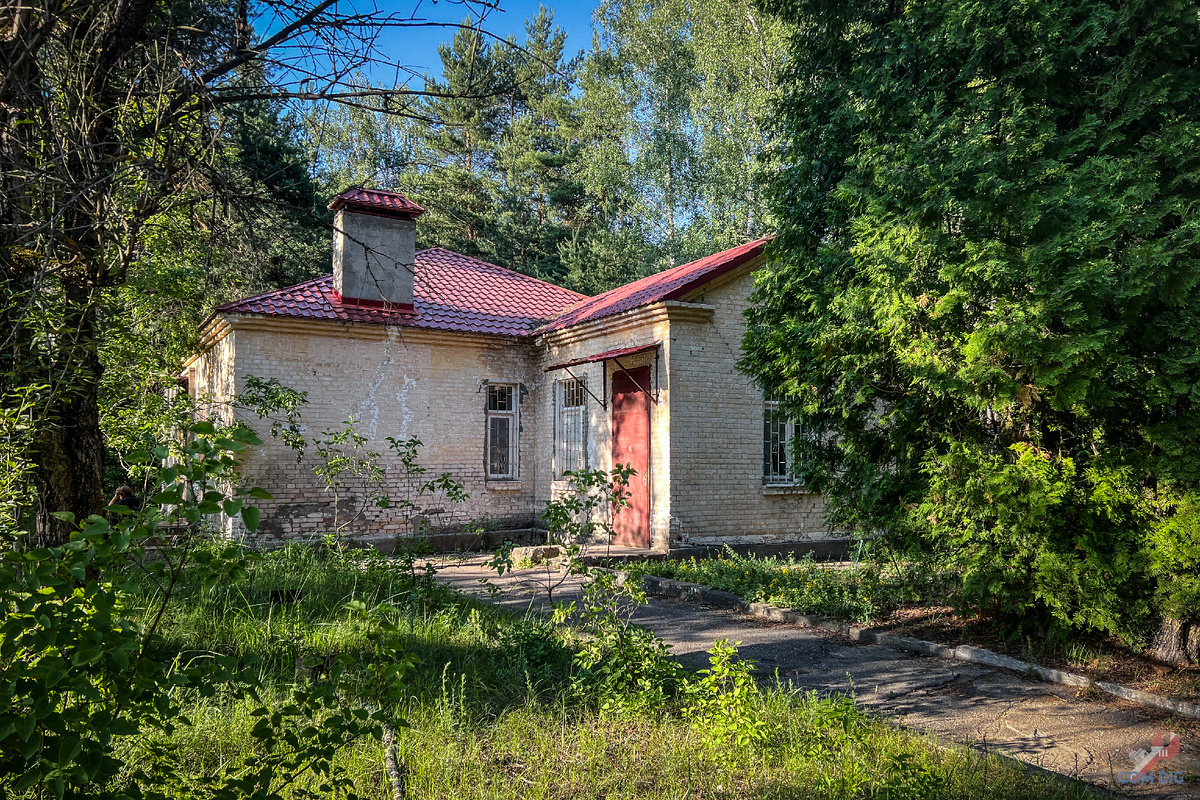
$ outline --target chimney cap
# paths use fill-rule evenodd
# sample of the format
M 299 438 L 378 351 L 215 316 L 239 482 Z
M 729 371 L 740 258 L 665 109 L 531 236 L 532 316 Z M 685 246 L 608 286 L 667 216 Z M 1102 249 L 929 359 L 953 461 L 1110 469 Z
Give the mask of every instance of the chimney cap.
M 358 187 L 356 186 L 341 192 L 327 205 L 330 210 L 346 208 L 405 219 L 415 219 L 424 213 L 424 209 L 401 194 L 396 192 Z

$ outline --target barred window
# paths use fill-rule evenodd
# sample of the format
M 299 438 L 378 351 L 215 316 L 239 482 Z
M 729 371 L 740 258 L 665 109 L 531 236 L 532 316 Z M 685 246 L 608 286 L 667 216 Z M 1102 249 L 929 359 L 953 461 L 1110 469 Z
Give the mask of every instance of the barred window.
M 557 382 L 557 407 L 558 405 L 556 443 L 557 453 L 555 477 L 561 479 L 566 471 L 579 471 L 587 468 L 586 450 L 587 420 L 586 389 L 582 380 L 572 379 Z
M 488 478 L 494 480 L 514 480 L 518 478 L 518 424 L 515 386 L 502 384 L 487 386 L 486 439 Z
M 763 404 L 763 485 L 793 485 L 797 483 L 792 460 L 792 441 L 799 432 L 799 426 L 788 418 L 780 402 L 768 399 Z

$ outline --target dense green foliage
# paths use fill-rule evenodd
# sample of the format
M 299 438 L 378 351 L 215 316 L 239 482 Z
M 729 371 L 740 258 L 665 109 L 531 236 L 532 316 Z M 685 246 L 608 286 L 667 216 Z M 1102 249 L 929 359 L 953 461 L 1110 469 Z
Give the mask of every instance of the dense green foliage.
M 306 117 L 312 163 L 327 194 L 354 182 L 402 191 L 428 209 L 419 228 L 420 241 L 472 255 L 591 294 L 763 234 L 771 221 L 758 178 L 769 137 L 765 123 L 783 58 L 786 26 L 756 9 L 750 1 L 686 3 L 667 0 L 642 5 L 613 0 L 596 9 L 597 38 L 588 52 L 573 56 L 565 51 L 565 34 L 545 7 L 526 22 L 525 37 L 495 43 L 473 28 L 462 29 L 441 50 L 442 78 L 426 82 L 432 98 L 400 109 L 316 109 Z
M 247 428 L 196 423 L 186 446 L 153 473 L 153 485 L 162 487 L 141 513 L 89 518 L 64 547 L 6 552 L 0 564 L 0 601 L 9 612 L 0 626 L 0 683 L 7 701 L 0 708 L 0 792 L 16 797 L 275 798 L 389 796 L 406 784 L 422 787 L 422 796 L 493 797 L 512 764 L 538 761 L 517 796 L 574 797 L 588 787 L 609 796 L 673 797 L 702 782 L 722 785 L 724 798 L 759 797 L 767 790 L 835 797 L 867 792 L 891 797 L 894 787 L 920 785 L 974 797 L 1037 797 L 1047 783 L 984 757 L 944 754 L 861 714 L 847 698 L 824 699 L 779 687 L 763 691 L 731 645 L 717 643 L 708 669 L 693 677 L 668 658 L 668 648 L 650 632 L 629 623 L 628 592 L 606 571 L 586 586 L 578 606 L 580 630 L 531 618 L 516 618 L 438 585 L 434 564 L 333 547 L 320 550 L 295 544 L 267 554 L 205 539 L 196 528 L 213 513 L 237 514 L 254 531 L 259 517 L 250 501 L 266 492 L 237 488 L 237 453 L 261 442 Z M 637 768 L 612 770 L 613 741 L 628 744 Z M 557 510 L 562 526 L 570 526 L 587 502 Z M 129 456 L 144 466 L 168 455 L 163 449 Z M 611 499 L 606 474 L 589 476 L 605 485 L 600 501 Z
M 811 487 L 826 494 L 836 524 L 940 550 L 964 573 L 963 603 L 1010 618 L 1139 636 L 1157 612 L 1195 616 L 1195 492 L 1200 486 L 1200 259 L 1200 96 L 1200 25 L 1195 4 L 1060 0 L 1049 3 L 819 3 L 779 0 L 769 7 L 795 25 L 779 114 L 781 172 L 773 185 L 778 266 L 760 282 L 744 364 L 767 389 L 784 397 L 811 434 L 799 444 L 799 469 Z
M 176 391 L 175 377 L 181 364 L 196 351 L 202 322 L 217 304 L 313 278 L 329 271 L 329 233 L 324 205 L 298 142 L 298 130 L 275 106 L 262 101 L 242 103 L 223 110 L 214 160 L 184 208 L 153 217 L 146 224 L 144 252 L 132 265 L 123 284 L 104 293 L 101 300 L 99 355 L 104 368 L 100 386 L 100 416 L 110 456 L 119 466 L 108 482 L 118 484 L 137 479 L 119 459 L 125 453 L 166 443 L 186 417 L 183 393 Z
M 352 787 L 329 769 L 337 751 L 361 736 L 379 732 L 376 717 L 348 702 L 357 686 L 341 681 L 345 660 L 330 661 L 325 680 L 280 693 L 287 699 L 275 709 L 262 706 L 258 666 L 234 654 L 228 658 L 208 647 L 185 655 L 171 649 L 162 635 L 164 616 L 186 572 L 199 589 L 243 579 L 251 556 L 236 545 L 204 546 L 194 531 L 206 517 L 220 513 L 239 515 L 251 530 L 257 529 L 258 512 L 247 500 L 269 494 L 236 487 L 237 453 L 262 441 L 242 426 L 220 432 L 207 422 L 191 427 L 193 440 L 156 473 L 158 491 L 147 510 L 134 514 L 122 505 L 110 511 L 111 520 L 97 515 L 84 519 L 62 547 L 21 549 L 7 547 L 0 562 L 0 607 L 5 608 L 0 642 L 0 794 L 35 797 L 150 797 L 275 798 L 299 777 L 318 776 L 313 786 L 288 793 L 293 797 L 315 797 Z M 230 760 L 197 772 L 152 737 L 174 735 L 178 727 L 191 725 L 183 710 L 189 698 L 218 698 L 243 702 L 256 722 L 248 734 L 258 750 L 255 758 Z M 409 663 L 375 637 L 376 650 L 396 660 L 396 669 L 375 673 L 373 700 L 390 689 Z M 137 741 L 145 754 L 140 768 L 131 771 L 122 755 L 134 748 Z M 143 463 L 167 458 L 165 448 L 130 459 Z M 176 532 L 168 544 L 160 524 Z
M 640 562 L 629 566 L 628 570 L 634 575 L 652 575 L 700 584 L 735 594 L 749 602 L 761 602 L 810 614 L 817 614 L 864 623 L 871 623 L 887 612 L 914 598 L 911 584 L 907 577 L 869 562 L 846 567 L 825 565 L 816 562 L 810 557 L 805 559 L 744 556 L 728 551 L 715 558 Z
M 311 178 L 280 105 L 292 93 L 294 76 L 275 59 L 334 52 L 351 63 L 370 54 L 370 44 L 338 33 L 344 20 L 330 4 L 266 4 L 201 0 L 185 3 L 138 0 L 134 5 L 112 1 L 32 8 L 12 16 L 0 35 L 0 106 L 21 111 L 0 116 L 0 330 L 0 395 L 6 411 L 0 433 L 6 463 L 14 466 L 19 479 L 3 484 L 6 517 L 34 516 L 36 543 L 53 547 L 66 541 L 70 527 L 51 514 L 67 510 L 82 519 L 104 508 L 106 480 L 121 479 L 109 444 L 115 436 L 127 448 L 160 434 L 172 374 L 193 347 L 197 324 L 217 301 L 323 272 L 327 244 Z M 259 40 L 253 26 L 267 12 L 294 22 Z M 339 95 L 340 76 L 325 81 L 322 96 Z M 378 26 L 380 13 L 355 17 L 357 26 Z
M 628 160 L 620 186 L 628 196 L 630 217 L 639 221 L 659 268 L 684 262 L 762 235 L 771 229 L 770 213 L 760 184 L 761 159 L 768 151 L 770 105 L 778 90 L 776 75 L 784 65 L 788 26 L 750 2 L 686 2 L 675 0 L 641 3 L 607 0 L 595 12 L 599 46 L 588 57 L 583 101 L 589 112 L 608 118 Z

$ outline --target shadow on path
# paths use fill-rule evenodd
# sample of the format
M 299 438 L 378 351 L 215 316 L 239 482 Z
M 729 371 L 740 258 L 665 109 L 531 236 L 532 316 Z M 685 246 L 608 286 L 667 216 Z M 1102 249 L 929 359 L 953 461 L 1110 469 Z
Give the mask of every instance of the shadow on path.
M 675 657 L 689 669 L 707 666 L 707 651 L 718 638 L 738 642 L 740 656 L 757 662 L 759 677 L 822 694 L 853 694 L 861 708 L 890 717 L 908 727 L 1009 755 L 1043 768 L 1116 789 L 1116 774 L 1131 769 L 1130 750 L 1148 749 L 1157 730 L 1175 730 L 1182 734 L 1182 752 L 1161 768 L 1190 774 L 1186 784 L 1128 788 L 1131 797 L 1200 798 L 1200 741 L 1182 730 L 1180 721 L 1158 711 L 1106 699 L 1079 699 L 1072 688 L 1040 682 L 998 668 L 906 653 L 875 645 L 861 645 L 826 631 L 773 622 L 682 601 L 653 599 L 634 613 L 633 621 L 650 628 L 670 646 Z M 489 600 L 481 578 L 502 590 L 492 601 L 515 610 L 546 611 L 544 569 L 516 570 L 499 578 L 477 559 L 439 565 L 438 581 Z M 556 601 L 579 600 L 581 578 L 571 577 L 554 591 Z

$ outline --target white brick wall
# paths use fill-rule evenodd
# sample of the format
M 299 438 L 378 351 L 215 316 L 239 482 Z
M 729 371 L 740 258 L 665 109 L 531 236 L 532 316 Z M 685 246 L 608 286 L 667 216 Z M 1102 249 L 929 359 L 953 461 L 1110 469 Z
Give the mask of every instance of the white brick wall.
M 455 507 L 440 498 L 423 498 L 417 502 L 436 511 L 426 517 L 435 528 L 451 529 L 476 519 L 500 529 L 534 526 L 543 505 L 555 493 L 555 381 L 569 377 L 565 371 L 542 372 L 544 367 L 617 349 L 661 343 L 659 349 L 620 359 L 626 368 L 649 366 L 659 402 L 651 404 L 651 534 L 653 546 L 778 541 L 819 537 L 827 533 L 820 497 L 799 492 L 765 492 L 762 485 L 762 399 L 757 387 L 736 369 L 753 275 L 743 268 L 678 302 L 658 304 L 544 336 L 536 341 L 405 328 L 246 316 L 227 318 L 232 328 L 188 368 L 197 390 L 227 401 L 251 374 L 309 393 L 302 414 L 303 431 L 309 440 L 353 417 L 388 471 L 386 490 L 398 497 L 407 494 L 398 465 L 390 455 L 385 437 L 422 439 L 421 462 L 430 477 L 448 471 L 465 484 L 471 499 Z M 300 463 L 280 442 L 269 441 L 246 457 L 245 478 L 271 491 L 276 500 L 262 503 L 262 536 L 269 539 L 312 538 L 333 529 L 333 498 L 314 474 L 312 450 Z M 484 474 L 486 380 L 520 385 L 520 480 L 514 483 L 488 482 Z M 588 467 L 611 469 L 611 412 L 589 396 Z M 412 532 L 409 518 L 394 511 L 375 509 L 354 523 L 355 535 L 394 535 Z M 615 364 L 585 363 L 570 369 L 600 398 L 610 398 Z M 349 486 L 357 504 L 365 494 L 362 485 Z M 265 435 L 265 423 L 247 419 Z
M 670 340 L 672 481 L 671 498 L 673 534 L 691 544 L 715 544 L 723 542 L 764 542 L 821 537 L 828 533 L 820 497 L 809 493 L 765 491 L 762 485 L 762 392 L 736 368 L 754 276 L 749 270 L 738 270 L 727 281 L 718 281 L 683 299 L 715 308 L 710 322 L 672 322 Z
M 505 338 L 433 333 L 420 330 L 320 322 L 281 324 L 251 319 L 235 320 L 235 332 L 198 362 L 202 371 L 217 371 L 231 364 L 241 390 L 246 375 L 278 379 L 283 385 L 309 393 L 301 417 L 303 434 L 309 441 L 329 430 L 341 430 L 350 416 L 358 420 L 357 430 L 369 438 L 365 448 L 381 453 L 380 463 L 388 469 L 384 489 L 398 499 L 409 494 L 400 467 L 385 438 L 421 439 L 420 464 L 428 469 L 427 479 L 446 471 L 465 484 L 470 500 L 457 506 L 427 495 L 416 502 L 435 511 L 427 517 L 435 528 L 455 528 L 472 519 L 503 528 L 528 527 L 534 520 L 533 487 L 536 481 L 537 426 L 532 424 L 534 400 L 529 394 L 535 385 L 529 342 Z M 312 471 L 316 461 L 311 448 L 300 463 L 290 449 L 266 435 L 267 423 L 242 415 L 267 442 L 246 456 L 244 478 L 274 494 L 274 501 L 262 502 L 261 535 L 272 539 L 309 538 L 330 531 L 334 523 L 333 496 Z M 485 380 L 522 385 L 519 454 L 520 480 L 514 483 L 487 482 L 484 459 Z M 356 536 L 410 533 L 409 517 L 389 509 L 372 509 L 350 529 Z M 356 508 L 365 497 L 364 485 L 350 481 L 348 488 Z M 235 337 L 237 350 L 231 359 L 223 343 Z

